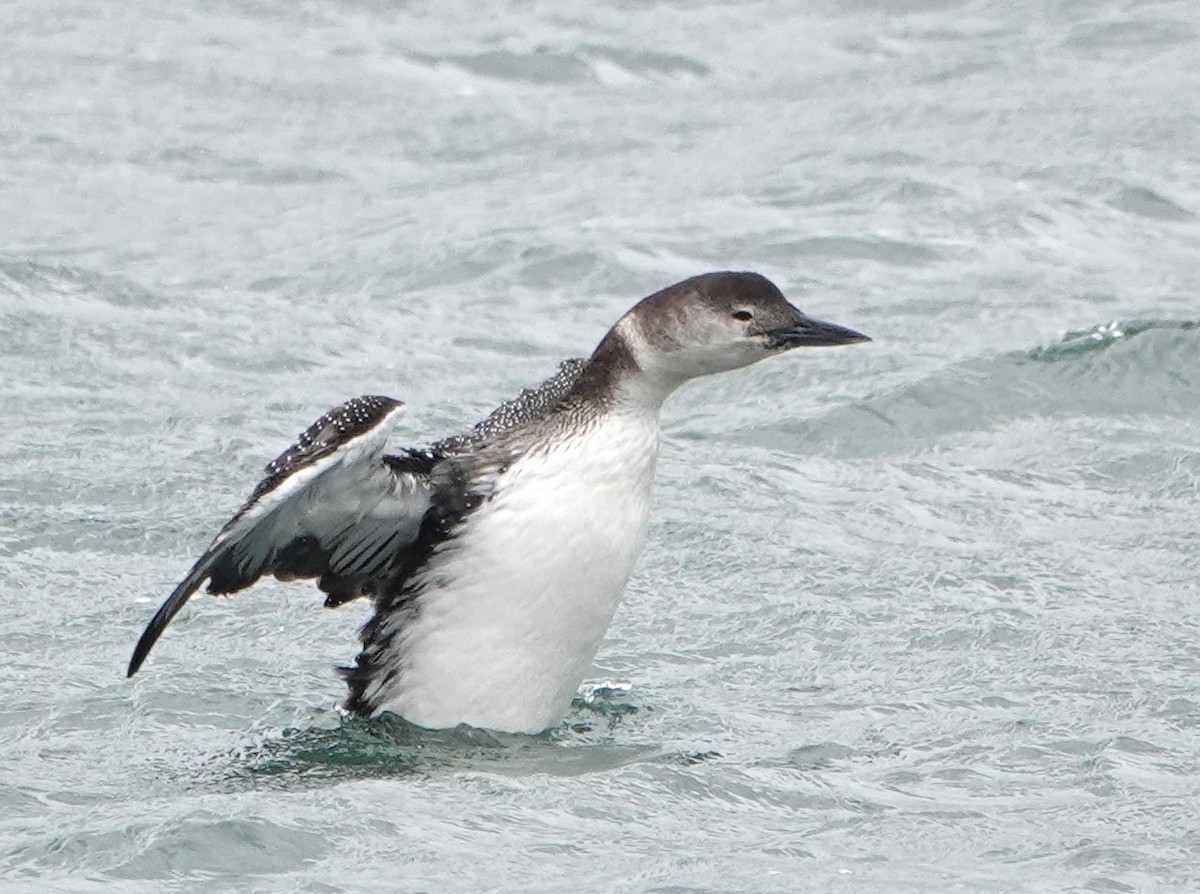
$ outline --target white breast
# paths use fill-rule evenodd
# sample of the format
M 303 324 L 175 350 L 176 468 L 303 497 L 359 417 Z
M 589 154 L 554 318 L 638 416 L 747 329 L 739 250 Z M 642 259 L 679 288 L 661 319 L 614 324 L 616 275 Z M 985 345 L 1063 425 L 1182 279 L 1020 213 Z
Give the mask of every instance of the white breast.
M 390 710 L 421 726 L 440 728 L 464 724 L 511 732 L 538 732 L 558 723 L 587 672 L 614 613 L 643 542 L 659 436 L 657 414 L 604 416 L 583 434 L 531 452 L 501 475 L 491 499 L 469 516 L 458 535 L 442 545 L 413 581 L 420 584 L 418 608 L 394 639 L 397 672 L 383 688 L 381 710 Z

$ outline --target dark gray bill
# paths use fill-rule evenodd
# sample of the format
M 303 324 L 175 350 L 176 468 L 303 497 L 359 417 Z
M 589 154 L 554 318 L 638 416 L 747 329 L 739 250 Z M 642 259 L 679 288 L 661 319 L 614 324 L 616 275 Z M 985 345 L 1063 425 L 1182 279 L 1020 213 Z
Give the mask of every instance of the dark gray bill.
M 807 318 L 801 323 L 787 328 L 775 330 L 768 333 L 771 347 L 786 348 L 816 346 L 832 346 L 872 341 L 870 337 L 851 329 L 824 321 Z

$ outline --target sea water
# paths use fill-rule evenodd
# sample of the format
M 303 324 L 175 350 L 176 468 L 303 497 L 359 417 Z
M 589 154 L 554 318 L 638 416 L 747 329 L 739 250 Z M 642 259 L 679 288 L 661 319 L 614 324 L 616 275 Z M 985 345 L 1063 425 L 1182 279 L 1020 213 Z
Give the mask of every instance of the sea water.
M 901 892 L 1200 891 L 1200 152 L 1200 21 L 1191 2 L 653 2 L 382 3 L 377 0 L 82 3 L 0 5 L 0 740 L 0 892 Z M 173 625 L 138 678 L 123 673 L 143 625 L 280 450 L 325 409 L 359 393 L 389 394 L 409 403 L 396 445 L 424 443 L 459 430 L 594 343 L 635 299 L 687 275 L 723 268 L 761 270 L 810 314 L 871 333 L 872 345 L 806 351 L 690 385 L 669 402 L 649 542 L 586 689 L 561 727 L 536 738 L 344 718 L 334 666 L 352 661 L 366 604 L 325 611 L 312 584 L 265 583 L 230 598 L 197 597 Z

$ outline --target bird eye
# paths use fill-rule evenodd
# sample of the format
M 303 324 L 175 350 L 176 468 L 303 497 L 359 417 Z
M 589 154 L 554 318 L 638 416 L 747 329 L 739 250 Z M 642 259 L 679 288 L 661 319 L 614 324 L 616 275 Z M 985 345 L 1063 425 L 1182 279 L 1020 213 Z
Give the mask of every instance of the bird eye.
M 748 321 L 753 319 L 753 313 L 747 310 L 739 310 L 732 313 L 733 318 L 740 321 Z

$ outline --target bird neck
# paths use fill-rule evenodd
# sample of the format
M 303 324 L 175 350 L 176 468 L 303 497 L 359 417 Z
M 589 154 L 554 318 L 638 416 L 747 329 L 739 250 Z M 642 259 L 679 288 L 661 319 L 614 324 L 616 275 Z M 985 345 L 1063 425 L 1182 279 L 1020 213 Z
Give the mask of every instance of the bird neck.
M 612 412 L 657 415 L 664 401 L 684 380 L 649 369 L 638 358 L 637 341 L 636 334 L 624 320 L 605 336 L 586 363 L 577 381 L 568 395 L 568 400 L 586 401 Z

